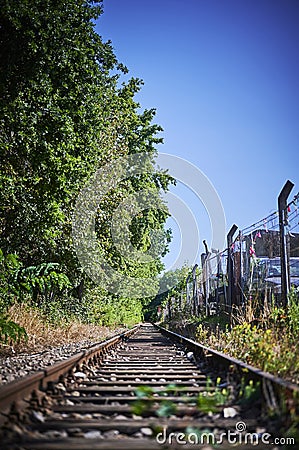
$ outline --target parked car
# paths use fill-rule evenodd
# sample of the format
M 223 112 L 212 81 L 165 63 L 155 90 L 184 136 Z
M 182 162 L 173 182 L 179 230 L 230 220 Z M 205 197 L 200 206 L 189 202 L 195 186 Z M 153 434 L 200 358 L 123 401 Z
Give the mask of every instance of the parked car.
M 267 276 L 265 279 L 267 286 L 273 289 L 274 294 L 281 294 L 281 277 L 280 258 L 275 258 L 274 260 L 270 260 L 267 269 Z M 290 258 L 289 270 L 290 282 L 290 286 L 297 288 L 299 287 L 299 258 Z
M 280 256 L 275 258 L 258 258 L 257 262 L 253 270 L 252 283 L 252 287 L 260 291 L 265 292 L 263 291 L 271 292 L 276 295 L 281 294 L 281 267 Z M 291 257 L 289 263 L 290 285 L 294 287 L 299 290 L 299 257 Z

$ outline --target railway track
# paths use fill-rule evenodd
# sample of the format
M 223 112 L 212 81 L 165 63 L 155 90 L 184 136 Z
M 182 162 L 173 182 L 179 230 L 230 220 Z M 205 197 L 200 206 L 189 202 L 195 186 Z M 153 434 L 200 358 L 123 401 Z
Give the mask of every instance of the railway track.
M 265 413 L 267 408 L 278 408 L 282 399 L 294 413 L 296 406 L 293 399 L 297 387 L 247 366 L 164 329 L 148 324 L 143 324 L 58 364 L 0 389 L 1 423 L 1 449 L 17 450 L 83 450 L 138 449 L 199 448 L 207 449 L 236 447 L 243 449 L 282 449 L 288 438 L 276 437 L 278 422 L 269 421 Z M 296 442 L 288 440 L 289 444 L 296 448 Z M 240 397 L 241 389 L 246 394 Z

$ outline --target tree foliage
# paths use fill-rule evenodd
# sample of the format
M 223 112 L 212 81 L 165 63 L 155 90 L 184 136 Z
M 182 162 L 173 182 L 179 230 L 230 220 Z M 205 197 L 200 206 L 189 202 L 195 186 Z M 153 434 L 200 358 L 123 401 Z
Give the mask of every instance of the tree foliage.
M 154 170 L 155 146 L 163 141 L 157 134 L 162 130 L 160 126 L 153 123 L 155 109 L 140 111 L 140 106 L 133 98 L 143 84 L 141 80 L 134 78 L 125 83 L 121 83 L 122 74 L 127 73 L 126 67 L 117 61 L 110 41 L 106 42 L 95 32 L 94 25 L 102 13 L 102 1 L 68 0 L 64 1 L 48 0 L 0 0 L 0 193 L 0 246 L 5 254 L 17 254 L 24 267 L 40 267 L 44 264 L 59 263 L 61 277 L 65 274 L 73 285 L 69 293 L 82 299 L 84 282 L 91 286 L 82 272 L 72 246 L 71 229 L 71 217 L 77 196 L 86 182 L 98 168 L 119 157 L 136 153 L 146 153 L 152 156 L 148 172 L 141 176 L 129 178 L 114 190 L 109 192 L 98 207 L 97 224 L 97 238 L 111 264 L 131 276 L 138 277 L 155 276 L 163 269 L 159 256 L 148 265 L 125 260 L 113 243 L 110 224 L 113 213 L 125 195 L 142 190 L 166 189 L 173 180 L 166 172 Z M 130 227 L 132 246 L 142 251 L 151 251 L 151 229 L 160 230 L 158 245 L 162 254 L 166 252 L 170 236 L 163 228 L 168 213 L 160 198 L 161 207 L 144 210 L 132 220 Z M 40 293 L 46 290 L 45 286 L 39 286 Z
M 187 279 L 192 273 L 192 267 L 185 265 L 179 268 L 172 270 L 165 271 L 159 278 L 159 290 L 157 294 L 151 301 L 147 306 L 146 317 L 151 320 L 157 320 L 158 317 L 157 314 L 159 308 L 164 308 L 167 303 L 172 297 L 177 299 L 181 297 L 182 293 L 184 298 L 182 303 L 185 303 L 186 299 L 186 283 Z
M 0 119 L 1 129 L 1 189 L 3 198 L 1 224 L 3 240 L 2 247 L 10 253 L 17 249 L 22 259 L 30 264 L 50 259 L 58 260 L 69 242 L 64 242 L 68 223 L 68 213 L 75 195 L 85 179 L 93 172 L 104 151 L 99 142 L 99 136 L 104 130 L 108 104 L 115 87 L 115 80 L 109 76 L 109 70 L 115 66 L 116 60 L 109 43 L 103 44 L 99 36 L 94 32 L 92 21 L 100 12 L 99 6 L 91 6 L 82 1 L 55 2 L 51 0 L 13 2 L 1 0 L 1 41 L 0 45 L 1 69 L 0 87 L 1 107 Z

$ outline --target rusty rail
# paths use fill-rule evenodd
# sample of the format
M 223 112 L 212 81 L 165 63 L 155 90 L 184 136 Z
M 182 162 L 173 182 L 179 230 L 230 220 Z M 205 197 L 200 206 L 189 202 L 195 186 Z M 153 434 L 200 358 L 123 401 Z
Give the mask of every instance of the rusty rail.
M 184 450 L 195 448 L 191 441 L 187 441 L 188 430 L 197 430 L 198 436 L 207 429 L 228 435 L 229 430 L 236 431 L 237 424 L 246 424 L 247 431 L 253 435 L 261 425 L 271 433 L 278 431 L 265 421 L 262 415 L 252 417 L 245 414 L 249 411 L 237 402 L 240 377 L 263 382 L 263 394 L 266 403 L 272 407 L 279 406 L 279 388 L 289 395 L 289 400 L 299 391 L 298 387 L 263 372 L 156 325 L 143 324 L 127 332 L 110 339 L 53 366 L 0 389 L 0 405 L 4 410 L 5 423 L 0 430 L 1 450 L 67 450 L 112 450 L 118 449 L 142 450 L 181 449 L 181 436 L 185 436 Z M 210 384 L 210 379 L 215 380 L 220 374 L 226 388 L 233 396 L 205 409 L 205 399 L 214 399 L 221 391 L 217 384 Z M 243 450 L 264 449 L 263 442 L 253 447 L 243 441 L 238 448 Z M 19 400 L 24 403 L 22 411 L 12 408 Z M 253 405 L 258 411 L 262 404 L 259 397 Z
M 139 329 L 139 325 L 127 331 L 112 337 L 100 343 L 93 345 L 88 349 L 78 353 L 67 359 L 57 363 L 33 374 L 0 387 L 0 426 L 5 422 L 6 416 L 15 405 L 19 408 L 23 407 L 25 402 L 35 393 L 36 394 L 39 390 L 43 391 L 50 382 L 54 382 L 58 380 L 60 376 L 64 375 L 75 368 L 79 370 L 82 365 L 88 360 L 94 358 L 101 360 L 106 355 L 108 351 L 133 334 Z
M 251 380 L 261 383 L 264 400 L 267 407 L 273 410 L 288 407 L 290 408 L 299 407 L 299 385 L 295 384 L 250 365 L 242 361 L 223 353 L 205 346 L 188 338 L 166 329 L 155 323 L 155 327 L 161 331 L 165 335 L 182 345 L 202 361 L 205 360 L 210 366 L 229 371 L 236 376 L 244 378 L 247 383 Z

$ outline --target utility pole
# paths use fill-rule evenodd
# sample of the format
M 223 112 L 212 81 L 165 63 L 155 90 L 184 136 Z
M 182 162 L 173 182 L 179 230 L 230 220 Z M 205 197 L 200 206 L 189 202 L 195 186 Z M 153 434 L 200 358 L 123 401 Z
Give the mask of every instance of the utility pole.
M 281 300 L 283 307 L 287 307 L 289 288 L 290 290 L 289 271 L 287 260 L 288 260 L 286 245 L 285 226 L 285 218 L 287 206 L 287 200 L 290 193 L 294 185 L 289 179 L 288 179 L 279 195 L 278 200 L 279 223 L 280 243 L 280 252 L 281 274 Z

